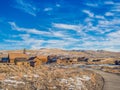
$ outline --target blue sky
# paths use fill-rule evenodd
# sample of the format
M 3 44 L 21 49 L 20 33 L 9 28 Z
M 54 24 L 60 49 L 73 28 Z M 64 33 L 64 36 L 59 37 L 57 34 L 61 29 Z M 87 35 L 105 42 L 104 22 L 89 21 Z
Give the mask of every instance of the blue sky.
M 93 50 L 103 50 L 116 51 L 120 51 L 120 0 L 0 0 L 0 50 L 19 49 L 27 48 L 28 49 L 52 48 L 71 49 Z

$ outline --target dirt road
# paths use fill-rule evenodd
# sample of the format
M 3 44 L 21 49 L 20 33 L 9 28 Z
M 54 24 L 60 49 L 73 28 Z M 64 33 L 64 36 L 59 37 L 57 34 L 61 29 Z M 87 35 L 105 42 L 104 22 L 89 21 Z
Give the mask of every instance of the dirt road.
M 90 70 L 91 70 L 99 74 L 104 78 L 105 82 L 103 89 L 104 90 L 120 90 L 120 76 L 119 76 L 115 74 L 107 73 L 99 70 L 89 69 Z

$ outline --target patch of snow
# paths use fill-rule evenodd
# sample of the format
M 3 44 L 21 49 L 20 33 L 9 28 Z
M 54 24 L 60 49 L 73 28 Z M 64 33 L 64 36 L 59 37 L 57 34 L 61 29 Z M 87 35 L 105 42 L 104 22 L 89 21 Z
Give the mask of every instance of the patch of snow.
M 17 87 L 17 85 L 15 84 L 8 84 L 6 85 Z
M 18 77 L 19 76 L 14 76 L 10 77 L 10 79 L 14 79 Z
M 53 85 L 53 89 L 56 89 L 58 87 L 54 86 Z
M 90 76 L 84 75 L 81 77 L 70 78 L 72 77 L 68 78 L 59 80 L 61 81 L 59 82 L 69 87 L 69 90 L 75 90 L 73 89 L 82 90 L 80 89 L 88 90 L 85 86 L 82 81 L 88 81 L 92 78 L 88 77 Z
M 23 75 L 23 77 L 28 77 L 28 75 Z
M 61 79 L 61 83 L 67 83 L 67 79 Z
M 38 78 L 40 76 L 36 74 L 32 75 L 36 78 Z
M 85 75 L 84 74 L 82 79 L 85 81 L 89 81 L 91 78 L 89 76 Z
M 38 74 L 35 74 L 31 75 L 24 75 L 22 76 L 26 78 L 33 77 L 38 78 L 40 76 Z
M 22 84 L 26 84 L 24 82 L 15 80 L 5 79 L 4 82 L 7 83 L 11 83 Z
M 2 81 L 3 83 L 8 85 L 11 86 L 17 87 L 19 83 L 20 84 L 25 85 L 25 82 L 21 81 L 13 80 L 10 79 L 6 79 Z

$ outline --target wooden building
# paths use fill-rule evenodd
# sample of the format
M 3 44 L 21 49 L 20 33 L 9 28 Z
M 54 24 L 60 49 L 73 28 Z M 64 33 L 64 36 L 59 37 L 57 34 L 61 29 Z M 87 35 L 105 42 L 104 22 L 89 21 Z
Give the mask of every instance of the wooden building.
M 43 63 L 47 63 L 48 61 L 48 56 L 44 56 L 40 55 L 41 56 L 36 56 L 35 60 L 37 61 L 38 60 L 42 62 Z
M 55 62 L 58 64 L 63 64 L 68 63 L 66 62 L 68 61 L 59 59 Z
M 20 61 L 18 60 L 20 59 L 25 61 L 29 59 L 29 58 L 26 54 L 20 53 L 9 53 L 8 57 L 9 59 L 9 63 L 15 63 L 15 59 L 16 60 Z
M 55 62 L 58 64 L 73 64 L 77 61 L 74 61 L 71 59 L 72 60 L 64 59 L 59 59 Z
M 78 57 L 77 61 L 80 62 L 88 62 L 88 58 L 84 57 Z
M 7 54 L 4 54 L 0 55 L 0 63 L 8 63 L 9 59 L 8 60 L 8 55 Z
M 48 59 L 47 63 L 49 64 L 57 61 L 57 59 L 58 59 L 56 55 L 51 55 L 47 57 L 49 58 Z
M 16 58 L 14 62 L 16 66 L 17 65 L 20 66 L 22 65 L 26 66 L 30 66 L 30 65 L 29 61 L 25 58 Z
M 30 60 L 29 58 L 30 66 L 36 67 L 34 66 L 41 66 L 39 65 L 44 64 L 48 62 L 48 56 L 34 56 L 36 57 L 31 57 Z

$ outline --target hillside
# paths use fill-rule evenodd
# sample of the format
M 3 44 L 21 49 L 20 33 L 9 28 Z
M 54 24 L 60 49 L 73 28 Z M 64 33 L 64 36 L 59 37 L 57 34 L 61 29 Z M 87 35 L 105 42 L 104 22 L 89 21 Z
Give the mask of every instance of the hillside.
M 57 49 L 53 49 L 41 48 L 43 49 L 35 50 L 26 50 L 26 53 L 32 55 L 42 55 L 40 54 L 45 55 L 62 55 L 72 57 L 82 57 L 83 56 L 93 58 L 120 58 L 120 52 L 113 52 L 101 50 L 94 51 L 92 50 L 67 50 Z M 4 51 L 0 51 L 0 54 L 17 53 L 21 53 L 24 51 L 22 50 L 8 50 L 10 51 L 5 50 Z

